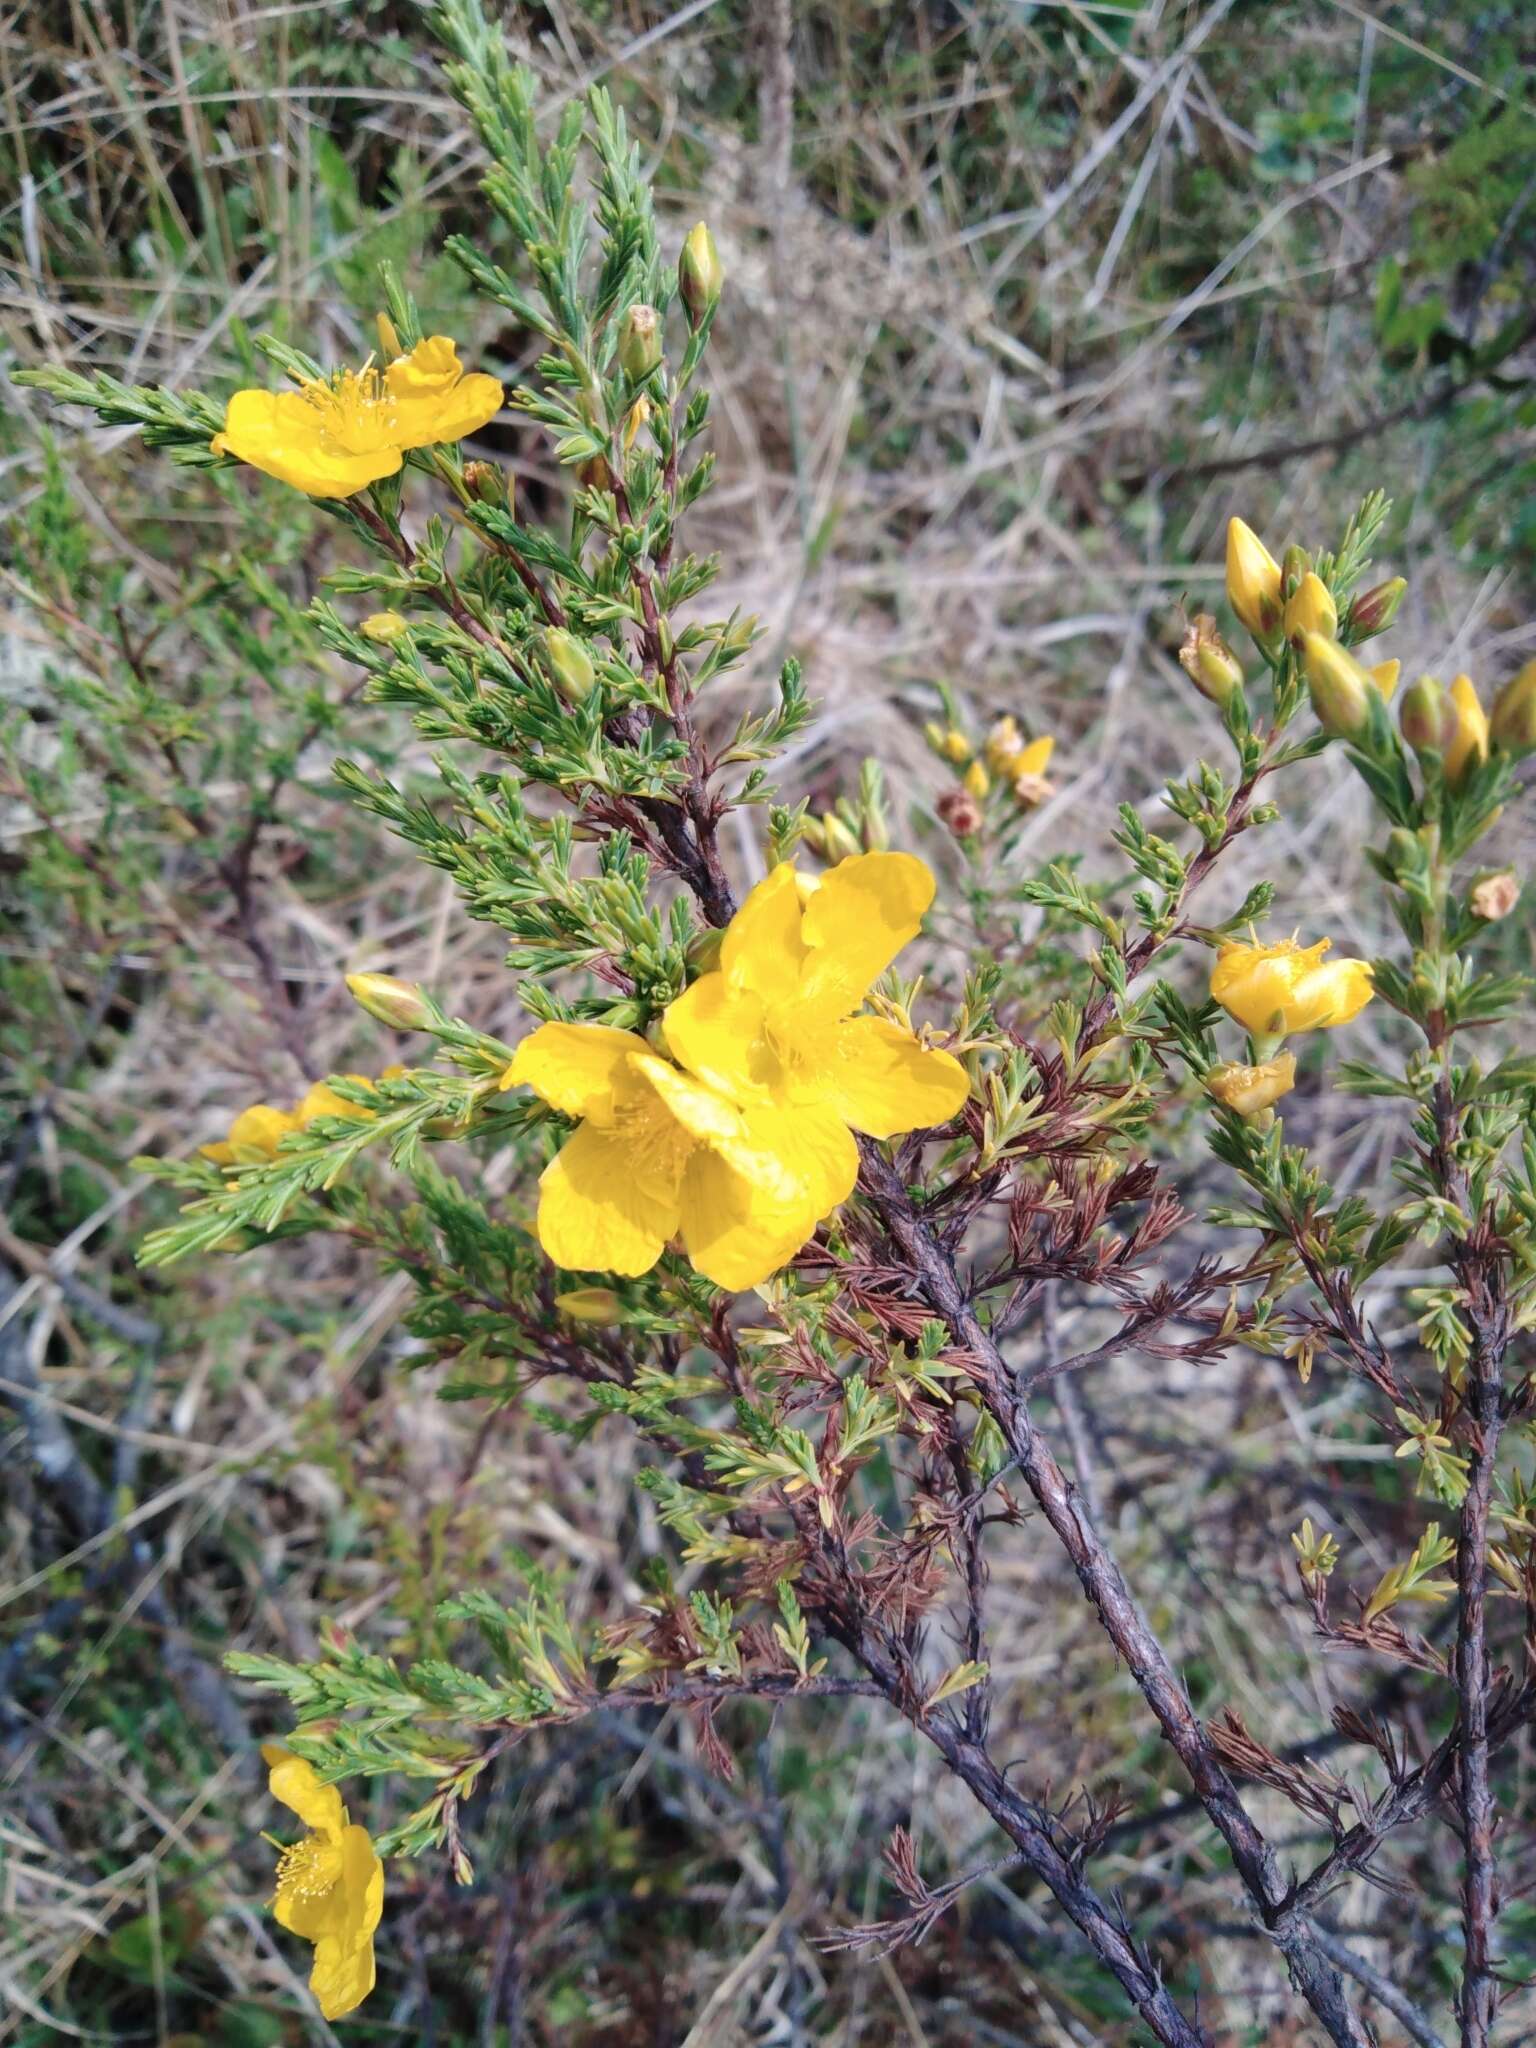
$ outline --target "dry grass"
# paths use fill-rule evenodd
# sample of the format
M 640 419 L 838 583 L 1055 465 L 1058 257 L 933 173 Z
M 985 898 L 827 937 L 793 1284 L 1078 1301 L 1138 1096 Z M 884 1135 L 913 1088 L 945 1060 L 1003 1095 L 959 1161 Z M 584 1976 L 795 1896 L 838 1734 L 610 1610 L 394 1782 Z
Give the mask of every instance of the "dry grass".
M 1443 125 L 1473 124 L 1495 103 L 1459 15 L 1321 5 L 1288 10 L 1296 62 L 1360 82 L 1390 58 L 1395 84 L 1319 150 L 1314 176 L 1272 182 L 1255 167 L 1268 11 L 1154 5 L 1127 30 L 1094 5 L 809 9 L 785 44 L 789 6 L 548 6 L 524 26 L 549 97 L 601 75 L 631 94 L 675 229 L 708 211 L 731 279 L 716 374 L 721 484 L 697 541 L 722 551 L 726 599 L 763 617 L 761 651 L 732 690 L 759 694 L 786 647 L 802 655 L 821 708 L 789 780 L 822 799 L 874 752 L 915 821 L 939 785 L 919 735 L 942 676 L 981 720 L 1007 708 L 1061 734 L 1060 792 L 1034 816 L 1016 858 L 1101 854 L 1115 802 L 1143 807 L 1217 735 L 1171 659 L 1181 603 L 1213 597 L 1224 518 L 1241 508 L 1272 536 L 1332 526 L 1363 482 L 1403 491 L 1391 551 L 1412 592 L 1388 646 L 1410 665 L 1501 675 L 1534 650 L 1528 588 L 1446 537 L 1447 414 L 1351 439 L 1414 389 L 1384 376 L 1369 333 L 1374 265 L 1403 236 L 1417 88 Z M 215 1262 L 149 1292 L 130 1279 L 131 1249 L 153 1198 L 122 1161 L 208 1136 L 252 1093 L 295 1089 L 253 966 L 215 905 L 181 902 L 165 896 L 192 941 L 128 966 L 104 1042 L 19 1107 L 17 1146 L 0 1393 L 40 1382 L 7 1433 L 0 1684 L 0 2040 L 326 2041 L 262 1915 L 265 1808 L 178 1666 L 241 1644 L 306 1655 L 326 1615 L 403 1654 L 430 1642 L 436 1593 L 524 1548 L 565 1569 L 592 1614 L 616 1612 L 658 1541 L 617 1430 L 572 1453 L 517 1414 L 438 1404 L 396 1329 L 403 1289 L 323 1243 Z M 593 2043 L 1101 2043 L 1133 2036 L 1035 1900 L 994 1876 L 919 1949 L 879 1964 L 819 1952 L 815 1931 L 888 1911 L 873 1849 L 893 1824 L 920 1816 L 919 1855 L 934 1878 L 996 1853 L 977 1809 L 865 1706 L 822 1703 L 743 1732 L 734 1787 L 701 1769 L 686 1724 L 599 1725 L 509 1760 L 477 1819 L 478 1886 L 452 1896 L 427 1868 L 396 1877 L 382 1994 L 344 2039 Z M 131 378 L 225 388 L 250 332 L 269 325 L 325 356 L 366 349 L 364 263 L 402 242 L 425 299 L 449 280 L 415 259 L 440 218 L 474 210 L 475 152 L 391 7 L 266 8 L 230 1 L 156 10 L 42 7 L 0 25 L 0 97 L 18 184 L 0 197 L 0 321 L 16 361 L 90 359 Z M 1093 1382 L 1068 1418 L 1126 1565 L 1191 1674 L 1277 1745 L 1312 1734 L 1363 1675 L 1317 1657 L 1284 1581 L 1285 1532 L 1318 1511 L 1378 1555 L 1386 1453 L 1357 1435 L 1351 1393 L 1297 1388 L 1258 1358 L 1228 1383 L 1142 1363 Z M 495 935 L 464 921 L 448 887 L 340 818 L 321 741 L 306 756 L 260 859 L 263 917 L 318 1072 L 377 1060 L 339 973 L 384 960 L 490 1030 L 516 1028 Z M 1004 1742 L 1034 1790 L 1119 1787 L 1137 1813 L 1182 1791 L 1050 1544 L 1028 1527 L 996 1556 Z M 1178 1924 L 1156 1930 L 1223 2040 L 1291 2042 L 1271 1957 L 1240 1925 L 1206 1830 L 1189 1820 L 1115 1841 L 1099 1871 L 1138 1911 L 1177 1896 Z M 71 433 L 68 481 L 105 554 L 145 593 L 173 599 L 191 559 L 235 540 L 226 514 L 115 434 Z M 1222 907 L 1262 874 L 1279 882 L 1278 912 L 1369 954 L 1387 940 L 1362 879 L 1359 787 L 1329 758 L 1307 770 L 1306 798 L 1222 880 Z M 1319 1146 L 1344 1184 L 1378 1185 L 1395 1141 L 1392 1115 L 1329 1095 L 1312 1102 Z M 40 1403 L 119 1501 L 104 1531 L 85 1540 L 37 1451 Z M 12 599 L 0 688 L 37 693 L 57 635 Z M 3 461 L 13 515 L 34 498 L 42 409 L 22 397 Z M 54 936 L 17 919 L 12 948 L 70 985 L 68 918 Z M 1334 1903 L 1369 1955 L 1394 1903 L 1358 1884 Z M 159 1326 L 153 1348 L 102 1325 L 80 1283 Z M 1190 457 L 1263 456 L 1239 474 L 1189 478 Z M 1328 434 L 1339 449 L 1288 461 L 1286 442 Z M 1061 1335 L 1092 1337 L 1092 1310 L 1063 1308 Z M 762 857 L 746 831 L 730 850 L 746 877 Z M 89 840 L 107 816 L 87 801 L 71 824 Z M 353 165 L 356 195 L 340 193 L 328 150 Z

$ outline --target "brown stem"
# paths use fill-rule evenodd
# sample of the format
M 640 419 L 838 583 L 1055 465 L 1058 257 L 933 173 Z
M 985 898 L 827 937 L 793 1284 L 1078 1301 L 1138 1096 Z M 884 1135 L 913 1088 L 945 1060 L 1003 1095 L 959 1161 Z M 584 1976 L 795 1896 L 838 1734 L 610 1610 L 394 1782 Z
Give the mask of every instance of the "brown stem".
M 1064 1547 L 1105 1630 L 1150 1704 L 1166 1738 L 1181 1760 L 1207 1813 L 1229 1846 L 1235 1866 L 1287 1963 L 1291 1978 L 1339 2048 L 1370 2048 L 1370 2037 L 1352 2010 L 1338 1968 L 1324 1955 L 1307 1920 L 1294 1912 L 1273 1851 L 1250 1817 L 1161 1645 L 1027 1410 L 1010 1370 L 967 1299 L 953 1264 L 918 1213 L 898 1175 L 871 1140 L 861 1140 L 863 1182 L 887 1231 L 907 1261 L 927 1298 L 973 1361 L 983 1395 L 1026 1483 Z

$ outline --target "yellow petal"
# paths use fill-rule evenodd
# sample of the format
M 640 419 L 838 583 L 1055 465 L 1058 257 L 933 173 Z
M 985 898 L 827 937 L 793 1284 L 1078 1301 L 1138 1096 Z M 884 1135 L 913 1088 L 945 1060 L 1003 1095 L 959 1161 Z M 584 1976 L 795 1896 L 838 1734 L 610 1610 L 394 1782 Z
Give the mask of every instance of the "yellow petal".
M 1451 695 L 1457 714 L 1457 730 L 1442 756 L 1447 784 L 1455 788 L 1473 762 L 1480 764 L 1487 760 L 1489 747 L 1489 722 L 1471 678 L 1464 673 L 1456 677 L 1451 687 Z
M 326 2019 L 335 2020 L 354 2010 L 372 1991 L 375 1981 L 374 1934 L 383 1912 L 383 1867 L 365 1830 L 356 1827 L 347 1829 L 344 1871 L 337 1888 L 342 1903 L 338 1926 L 317 1938 L 310 1986 Z
M 880 1017 L 860 1017 L 838 1024 L 829 1035 L 825 1068 L 825 1101 L 856 1130 L 879 1139 L 948 1122 L 962 1107 L 969 1093 L 969 1078 L 963 1066 L 947 1052 L 924 1049 L 912 1034 Z
M 716 1088 L 645 1051 L 632 1056 L 631 1065 L 635 1073 L 651 1087 L 665 1110 L 691 1138 L 708 1143 L 728 1144 L 743 1138 L 745 1129 L 741 1113 L 733 1103 Z
M 257 1104 L 240 1113 L 230 1127 L 227 1140 L 228 1157 L 235 1163 L 248 1164 L 276 1158 L 281 1137 L 299 1128 L 298 1118 L 293 1114 L 266 1104 Z
M 1329 964 L 1321 965 L 1298 979 L 1292 1000 L 1294 1019 L 1289 1028 L 1296 1030 L 1311 1028 L 1334 1028 L 1349 1022 L 1370 1002 L 1375 991 L 1369 964 L 1355 959 L 1341 959 Z
M 324 1080 L 311 1085 L 294 1113 L 298 1126 L 304 1129 L 317 1118 L 323 1116 L 336 1116 L 354 1119 L 371 1118 L 375 1112 L 345 1099 Z M 350 1074 L 343 1077 L 349 1080 L 366 1082 L 368 1077 Z
M 628 1061 L 633 1053 L 649 1054 L 647 1042 L 636 1034 L 593 1024 L 551 1022 L 543 1024 L 521 1042 L 501 1081 L 502 1089 L 528 1084 L 548 1105 L 572 1117 L 590 1117 L 601 1123 L 611 1123 L 629 1077 Z
M 795 869 L 788 862 L 776 867 L 750 892 L 725 933 L 721 949 L 721 970 L 732 986 L 752 991 L 770 1002 L 785 1000 L 795 992 L 806 950 L 802 937 L 802 897 Z
M 269 1788 L 272 1796 L 295 1813 L 307 1828 L 317 1833 L 338 1836 L 347 1825 L 347 1814 L 336 1785 L 323 1783 L 309 1763 L 274 1742 L 261 1745 L 261 1754 L 269 1769 Z
M 782 1212 L 720 1155 L 702 1147 L 689 1160 L 681 1187 L 681 1228 L 687 1252 L 696 1269 L 720 1288 L 736 1293 L 754 1288 L 787 1264 L 814 1232 L 817 1217 L 802 1211 L 786 1225 Z
M 738 1171 L 753 1182 L 763 1203 L 775 1207 L 784 1230 L 792 1229 L 795 1212 L 803 1208 L 813 1222 L 822 1218 L 851 1194 L 858 1175 L 858 1147 L 844 1120 L 823 1100 L 750 1106 L 743 1111 L 744 1137 L 714 1146 Z
M 850 857 L 831 871 L 804 909 L 800 934 L 811 951 L 800 975 L 800 997 L 823 1016 L 843 1016 L 858 1006 L 874 981 L 917 933 L 934 893 L 934 878 L 924 862 L 906 853 L 878 852 Z
M 659 1142 L 641 1126 L 638 1133 L 610 1131 L 588 1121 L 568 1141 L 541 1177 L 537 1222 L 538 1237 L 547 1256 L 560 1268 L 634 1276 L 649 1270 L 678 1225 L 677 1190 L 689 1144 Z
M 755 988 L 735 985 L 724 970 L 703 976 L 667 1007 L 663 1024 L 667 1045 L 675 1059 L 701 1079 L 736 1099 L 773 1085 L 782 1077 L 781 1062 L 766 1037 L 764 1000 Z M 799 920 L 798 899 L 794 899 L 796 924 Z
M 276 479 L 318 498 L 347 497 L 402 467 L 399 447 L 380 443 L 356 450 L 343 446 L 327 428 L 327 409 L 301 392 L 270 392 L 256 389 L 236 392 L 229 401 L 224 429 L 211 443 L 214 453 L 228 453 Z
M 1026 745 L 1014 760 L 1009 771 L 1012 776 L 1017 777 L 1021 775 L 1040 776 L 1044 775 L 1049 765 L 1055 746 L 1055 738 L 1045 734 Z
M 419 342 L 411 354 L 391 363 L 384 374 L 390 437 L 402 449 L 457 441 L 478 430 L 500 410 L 504 399 L 503 385 L 484 373 L 463 374 L 453 341 L 439 335 Z
M 1390 659 L 1370 666 L 1368 672 L 1385 702 L 1390 702 L 1396 690 L 1401 672 L 1401 660 Z

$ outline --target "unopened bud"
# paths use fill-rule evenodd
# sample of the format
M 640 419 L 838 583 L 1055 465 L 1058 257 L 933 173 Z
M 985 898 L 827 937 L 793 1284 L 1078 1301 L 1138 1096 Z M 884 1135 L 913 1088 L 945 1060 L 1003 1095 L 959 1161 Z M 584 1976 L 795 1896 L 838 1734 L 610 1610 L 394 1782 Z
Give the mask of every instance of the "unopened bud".
M 614 483 L 614 476 L 610 465 L 605 456 L 600 454 L 586 459 L 577 465 L 575 473 L 578 482 L 584 487 L 604 491 L 612 490 Z
M 1404 691 L 1399 716 L 1400 730 L 1405 741 L 1418 752 L 1440 754 L 1450 743 L 1456 732 L 1457 721 L 1455 708 L 1444 688 L 1434 676 L 1424 674 Z
M 1286 602 L 1295 593 L 1304 579 L 1311 571 L 1311 559 L 1307 551 L 1298 544 L 1292 543 L 1284 550 L 1281 560 L 1281 583 L 1282 597 Z
M 937 734 L 937 739 L 932 742 L 943 758 L 956 765 L 965 764 L 971 757 L 973 749 L 967 736 L 957 727 L 952 726 L 945 728 L 932 728 Z
M 1316 632 L 1306 634 L 1302 645 L 1313 708 L 1324 731 L 1335 737 L 1351 738 L 1359 734 L 1368 722 L 1370 714 L 1370 692 L 1374 687 L 1360 664 L 1334 641 Z
M 1281 570 L 1258 537 L 1240 518 L 1229 520 L 1226 555 L 1226 584 L 1229 601 L 1241 622 L 1260 640 L 1272 638 L 1281 625 Z
M 711 309 L 718 303 L 723 283 L 723 272 L 712 231 L 701 221 L 687 235 L 679 262 L 678 278 L 680 291 L 686 306 L 691 327 L 697 328 Z
M 865 850 L 860 840 L 843 819 L 833 812 L 826 812 L 820 822 L 821 850 L 826 858 L 835 861 L 862 854 Z
M 1416 834 L 1399 826 L 1389 834 L 1385 846 L 1385 859 L 1393 876 L 1400 879 L 1419 870 L 1422 865 L 1422 846 Z
M 472 497 L 482 504 L 504 507 L 510 503 L 511 494 L 507 477 L 498 464 L 476 458 L 465 464 L 463 474 L 464 482 Z
M 384 611 L 371 615 L 362 621 L 358 630 L 363 637 L 372 643 L 383 646 L 393 645 L 410 631 L 409 622 L 396 611 Z
M 1456 717 L 1455 732 L 1444 750 L 1443 763 L 1446 782 L 1452 788 L 1458 787 L 1471 769 L 1487 761 L 1489 748 L 1489 722 L 1471 677 L 1462 673 L 1455 678 L 1451 687 L 1451 698 Z
M 1224 1106 L 1245 1117 L 1252 1117 L 1272 1108 L 1273 1104 L 1294 1087 L 1296 1066 L 1294 1053 L 1286 1052 L 1260 1065 L 1224 1064 L 1210 1070 L 1205 1082 L 1208 1092 Z
M 580 704 L 590 695 L 596 681 L 596 672 L 590 657 L 579 638 L 566 629 L 551 627 L 544 633 L 544 648 L 547 662 L 560 694 L 571 704 Z
M 637 302 L 628 309 L 621 324 L 618 347 L 619 360 L 622 368 L 632 383 L 639 383 L 658 366 L 662 357 L 662 341 L 659 315 L 655 307 Z
M 1011 715 L 1004 715 L 997 720 L 987 733 L 984 745 L 984 754 L 987 765 L 992 772 L 1000 776 L 1007 775 L 1024 747 L 1022 734 L 1015 718 Z
M 1202 695 L 1223 708 L 1242 686 L 1244 678 L 1241 665 L 1219 632 L 1214 618 L 1208 613 L 1198 613 L 1193 618 L 1178 657 L 1181 665 Z
M 615 1290 L 599 1287 L 583 1287 L 560 1292 L 554 1296 L 554 1307 L 569 1320 L 598 1324 L 615 1324 L 623 1319 L 623 1303 Z
M 977 758 L 968 765 L 961 783 L 967 794 L 979 801 L 987 795 L 991 786 L 991 779 L 984 762 Z
M 1536 659 L 1526 663 L 1500 691 L 1496 697 L 1490 721 L 1490 737 L 1506 753 L 1523 754 L 1536 750 Z
M 1350 611 L 1352 635 L 1356 641 L 1372 637 L 1387 629 L 1396 617 L 1407 588 L 1406 578 L 1396 577 L 1373 587 L 1355 598 Z
M 938 815 L 955 837 L 964 838 L 978 833 L 983 823 L 983 814 L 980 804 L 962 788 L 954 788 L 947 791 L 939 797 L 936 807 Z
M 432 1011 L 417 986 L 388 974 L 365 972 L 346 976 L 346 984 L 355 1001 L 372 1017 L 389 1027 L 400 1030 L 426 1030 L 432 1027 Z M 349 1105 L 347 1113 L 355 1115 L 357 1111 Z
M 1515 908 L 1521 893 L 1520 883 L 1513 871 L 1504 871 L 1480 877 L 1469 892 L 1469 903 L 1474 915 L 1485 921 L 1496 921 L 1506 916 Z
M 635 401 L 627 413 L 623 433 L 623 446 L 626 453 L 631 449 L 640 430 L 650 418 L 652 408 L 650 399 L 643 392 Z
M 392 362 L 401 356 L 404 352 L 398 333 L 390 317 L 386 312 L 380 311 L 375 318 L 382 356 L 386 362 Z
M 1334 599 L 1320 577 L 1309 569 L 1300 579 L 1285 606 L 1283 624 L 1288 639 L 1299 640 L 1308 633 L 1314 633 L 1331 640 L 1337 635 L 1338 613 Z

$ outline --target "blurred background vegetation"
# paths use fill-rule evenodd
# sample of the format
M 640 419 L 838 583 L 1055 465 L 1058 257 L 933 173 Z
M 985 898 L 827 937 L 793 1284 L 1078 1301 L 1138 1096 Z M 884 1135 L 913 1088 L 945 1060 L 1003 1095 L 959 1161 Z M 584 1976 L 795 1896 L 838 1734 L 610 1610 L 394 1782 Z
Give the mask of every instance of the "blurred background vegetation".
M 1271 540 L 1335 530 L 1366 487 L 1396 498 L 1382 561 L 1411 591 L 1383 654 L 1497 683 L 1536 649 L 1536 24 L 1527 5 L 1180 0 L 555 1 L 507 11 L 550 104 L 601 78 L 630 111 L 676 239 L 701 214 L 714 225 L 729 280 L 714 351 L 721 485 L 694 545 L 722 551 L 728 596 L 766 626 L 737 696 L 798 652 L 821 710 L 786 779 L 821 808 L 879 755 L 909 838 L 959 870 L 931 826 L 940 773 L 920 741 L 943 680 L 979 721 L 1008 709 L 1059 736 L 1059 793 L 1030 819 L 1017 859 L 1100 854 L 1115 801 L 1145 808 L 1217 730 L 1173 663 L 1184 606 L 1216 601 L 1224 520 L 1238 510 Z M 248 1743 L 268 1712 L 218 1674 L 227 1647 L 310 1655 L 328 1616 L 402 1655 L 432 1648 L 441 1591 L 531 1553 L 597 1615 L 622 1608 L 658 1539 L 621 1434 L 573 1447 L 515 1409 L 438 1402 L 398 1323 L 404 1288 L 323 1239 L 146 1279 L 132 1249 L 169 1199 L 125 1162 L 214 1138 L 243 1104 L 385 1056 L 340 978 L 363 966 L 408 974 L 489 1031 L 519 1028 L 498 945 L 331 783 L 337 743 L 409 769 L 416 743 L 322 652 L 302 608 L 347 550 L 324 511 L 248 475 L 176 470 L 126 431 L 86 429 L 7 383 L 0 418 L 0 1471 L 0 2041 L 327 2042 L 261 1909 L 270 1873 Z M 513 1753 L 478 1804 L 471 1889 L 424 1865 L 393 1871 L 379 1993 L 344 2038 L 450 2044 L 1099 2043 L 1133 2038 L 1111 1995 L 1016 1878 L 979 1886 L 923 1946 L 877 1961 L 818 1949 L 817 1933 L 893 1909 L 875 1847 L 909 1822 L 931 1882 L 991 1852 L 981 1814 L 863 1702 L 737 1714 L 727 1785 L 671 1719 L 600 1720 Z M 415 10 L 397 0 L 39 0 L 0 19 L 0 369 L 54 362 L 214 394 L 269 378 L 251 337 L 266 330 L 328 361 L 363 358 L 386 258 L 472 363 L 512 379 L 536 352 L 435 251 L 455 226 L 487 239 L 474 146 L 441 91 Z M 1220 1386 L 1143 1362 L 1087 1388 L 1070 1440 L 1135 1582 L 1180 1646 L 1196 1699 L 1235 1703 L 1277 1745 L 1325 1727 L 1332 1686 L 1287 1583 L 1285 1533 L 1306 1513 L 1390 1512 L 1405 1482 L 1359 1425 L 1350 1389 L 1301 1390 L 1259 1358 Z M 1063 1562 L 1025 1530 L 996 1559 L 1015 1750 L 1034 1789 L 1128 1800 L 1103 1866 L 1224 2040 L 1295 2041 L 1266 2003 L 1275 1983 L 1161 1747 L 1147 1738 Z M 1285 920 L 1325 924 L 1351 952 L 1382 943 L 1357 889 L 1363 817 L 1346 769 L 1325 756 L 1261 857 Z M 1336 1183 L 1368 1185 L 1385 1171 L 1397 1127 L 1383 1106 L 1318 1095 L 1307 1111 Z M 561 484 L 519 422 L 478 437 L 537 513 L 559 517 Z M 1516 1899 L 1501 1930 L 1513 1968 L 1536 1969 L 1536 1909 Z M 1360 1947 L 1397 1905 L 1360 1884 L 1339 1905 Z M 1424 1989 L 1445 1989 L 1453 1924 L 1422 1928 Z

